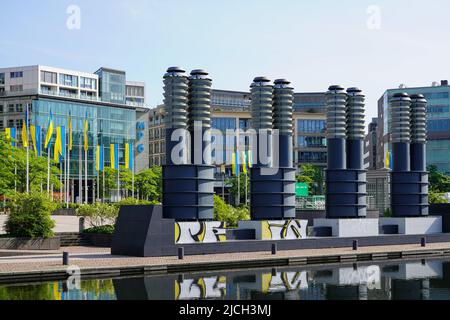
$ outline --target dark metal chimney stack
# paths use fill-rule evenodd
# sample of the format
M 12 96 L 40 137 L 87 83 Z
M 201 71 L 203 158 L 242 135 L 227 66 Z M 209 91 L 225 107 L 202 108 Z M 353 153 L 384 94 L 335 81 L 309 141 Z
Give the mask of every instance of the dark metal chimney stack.
M 208 159 L 203 159 L 203 152 L 209 143 L 209 142 L 201 140 L 203 141 L 199 146 L 194 143 L 195 136 L 194 131 L 194 126 L 195 122 L 201 122 L 201 135 L 204 136 L 205 132 L 211 128 L 211 103 L 212 81 L 208 74 L 205 70 L 198 69 L 192 71 L 189 80 L 189 119 L 188 124 L 191 137 L 191 160 L 193 163 L 197 163 L 196 159 L 201 160 L 201 164 L 206 164 Z
M 210 109 L 210 93 L 210 81 L 204 71 L 194 71 L 189 79 L 183 69 L 177 67 L 173 67 L 168 69 L 164 79 L 164 101 L 166 113 L 165 123 L 166 127 L 166 164 L 163 168 L 163 217 L 167 219 L 174 219 L 178 221 L 185 221 L 212 220 L 214 211 L 214 167 L 205 164 L 197 165 L 188 163 L 187 148 L 189 144 L 187 130 L 191 128 L 189 124 L 196 120 L 202 121 L 202 132 L 211 124 L 209 109 Z M 180 153 L 186 160 L 181 163 L 175 163 L 172 154 L 174 147 L 180 144 L 184 144 L 184 151 Z M 173 131 L 183 129 L 185 135 L 183 141 L 171 141 Z M 189 103 L 189 92 L 191 99 Z M 203 144 L 199 147 L 203 149 Z
M 329 87 L 329 90 L 326 94 L 327 116 L 327 141 L 328 169 L 333 170 L 342 170 L 347 168 L 346 163 L 346 109 L 347 95 L 343 87 L 336 85 Z
M 164 106 L 166 115 L 165 118 L 166 152 L 166 164 L 173 165 L 173 160 L 171 155 L 173 148 L 180 142 L 172 142 L 171 139 L 173 132 L 178 129 L 187 129 L 188 105 L 188 79 L 184 69 L 178 67 L 170 67 L 164 77 Z
M 428 215 L 428 175 L 425 168 L 426 164 L 425 148 L 426 138 L 426 101 L 422 95 L 412 95 L 411 97 L 405 93 L 398 93 L 393 96 L 390 103 L 392 118 L 392 142 L 393 170 L 391 174 L 391 208 L 393 217 L 419 217 Z

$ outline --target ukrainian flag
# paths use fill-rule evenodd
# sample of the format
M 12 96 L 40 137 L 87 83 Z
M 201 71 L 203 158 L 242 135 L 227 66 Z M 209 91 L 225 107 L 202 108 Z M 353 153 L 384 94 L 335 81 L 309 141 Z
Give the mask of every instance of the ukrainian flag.
M 239 155 L 239 152 L 238 154 L 237 152 L 232 154 L 232 170 L 233 174 L 238 175 L 240 174 Z
M 57 129 L 56 138 L 54 148 L 54 160 L 56 163 L 60 163 L 61 159 L 63 159 L 65 155 L 65 127 L 61 126 L 58 126 Z
M 33 146 L 33 151 L 34 149 L 35 156 L 41 156 L 41 141 L 40 137 L 41 127 L 39 126 L 30 125 L 30 130 L 31 138 Z
M 392 169 L 392 154 L 388 149 L 386 156 L 385 163 L 386 161 L 386 168 L 388 169 Z
M 71 114 L 69 111 L 68 122 L 69 138 L 69 146 L 68 144 L 69 151 L 72 151 L 73 145 L 73 136 L 72 131 L 73 133 L 72 125 Z
M 247 154 L 244 150 L 242 153 L 242 169 L 244 174 L 247 174 L 248 173 L 247 166 L 248 163 L 247 158 Z
M 103 157 L 104 157 L 103 152 L 103 146 L 97 145 L 96 150 L 96 169 L 99 173 L 99 171 L 103 171 L 103 162 L 104 164 Z
M 24 121 L 22 127 L 22 143 L 24 148 L 28 148 L 28 114 L 26 110 L 24 116 Z
M 15 139 L 16 137 L 16 132 L 15 128 L 6 128 L 5 131 L 6 136 L 8 141 L 11 145 L 11 146 L 15 147 L 16 145 Z
M 50 111 L 48 126 L 47 132 L 44 145 L 44 148 L 47 149 L 51 143 L 52 138 L 53 134 L 53 125 L 52 112 Z
M 86 115 L 84 123 L 84 151 L 88 151 L 88 137 L 89 125 L 87 117 L 87 112 Z
M 128 143 L 126 144 L 125 145 L 125 168 L 128 169 L 133 170 L 133 145 L 132 143 Z
M 119 168 L 119 145 L 117 144 L 111 144 L 110 147 L 110 164 L 112 169 L 114 169 L 118 170 Z

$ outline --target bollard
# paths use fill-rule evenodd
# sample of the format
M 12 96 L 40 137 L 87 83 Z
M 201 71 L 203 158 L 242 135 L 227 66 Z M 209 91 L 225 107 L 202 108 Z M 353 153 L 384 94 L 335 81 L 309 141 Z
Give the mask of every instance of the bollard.
M 277 253 L 277 244 L 275 243 L 273 244 L 272 245 L 272 249 L 271 247 L 272 255 L 276 255 Z
M 179 247 L 181 248 L 178 248 L 178 258 L 179 260 L 183 260 L 184 258 L 184 254 L 185 256 L 184 252 L 184 248 L 183 247 Z
M 426 247 L 426 239 L 427 238 L 423 237 L 421 239 L 421 247 Z
M 358 240 L 353 240 L 353 251 L 357 251 L 358 249 Z
M 67 252 L 63 252 L 63 265 L 68 266 L 69 264 L 69 253 Z
M 83 233 L 85 229 L 85 219 L 84 217 L 80 217 L 79 222 L 79 233 Z

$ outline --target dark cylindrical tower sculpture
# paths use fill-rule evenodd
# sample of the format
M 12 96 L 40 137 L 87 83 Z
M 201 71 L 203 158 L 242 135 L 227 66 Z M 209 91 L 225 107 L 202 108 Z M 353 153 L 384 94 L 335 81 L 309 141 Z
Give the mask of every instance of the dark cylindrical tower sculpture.
M 295 218 L 295 173 L 292 162 L 292 128 L 293 90 L 290 86 L 290 82 L 282 79 L 276 80 L 273 87 L 269 79 L 257 76 L 251 86 L 251 96 L 252 128 L 256 130 L 258 150 L 254 150 L 253 156 L 256 162 L 251 170 L 251 212 L 252 220 L 278 220 Z M 279 157 L 278 168 L 272 168 L 276 170 L 276 174 L 268 174 L 261 170 L 269 165 L 260 158 L 260 150 L 272 150 L 272 142 L 279 143 L 279 154 L 272 156 Z M 273 128 L 279 130 L 280 141 L 272 141 L 272 136 L 262 134 L 261 129 L 271 133 Z
M 332 170 L 336 169 L 339 170 L 346 169 L 346 107 L 347 95 L 345 92 L 343 87 L 339 86 L 331 86 L 326 94 L 327 125 L 327 141 L 328 169 Z
M 361 132 L 361 120 L 364 121 L 364 97 L 359 89 L 353 88 L 346 93 L 341 86 L 331 86 L 326 94 L 327 114 L 327 137 L 328 159 L 328 167 L 326 171 L 326 183 L 327 187 L 326 196 L 326 208 L 327 218 L 360 218 L 366 216 L 366 187 L 365 172 L 361 166 L 362 159 Z
M 189 79 L 182 68 L 169 68 L 164 78 L 164 100 L 166 115 L 165 121 L 166 129 L 166 164 L 163 168 L 163 216 L 167 219 L 174 219 L 181 221 L 213 220 L 214 168 L 205 164 L 195 165 L 188 163 L 188 146 L 192 144 L 188 139 L 187 130 L 191 128 L 189 124 L 196 120 L 200 120 L 205 123 L 206 127 L 210 126 L 210 81 L 204 71 L 194 72 Z M 179 133 L 175 136 L 182 138 L 177 141 L 171 141 L 173 133 Z M 173 152 L 175 150 L 183 150 L 179 152 Z M 174 153 L 177 160 L 172 157 Z
M 191 139 L 191 161 L 195 164 L 204 164 L 209 163 L 208 159 L 203 159 L 203 152 L 210 141 L 204 141 L 204 139 L 195 142 L 196 134 L 194 128 L 195 123 L 199 124 L 201 128 L 197 134 L 201 134 L 202 138 L 207 130 L 211 129 L 211 101 L 212 81 L 208 74 L 205 70 L 198 69 L 192 71 L 189 80 L 189 113 L 188 122 Z
M 350 88 L 346 90 L 348 95 L 347 104 L 346 115 L 347 151 L 347 170 L 354 180 L 354 194 L 349 195 L 350 197 L 354 197 L 355 212 L 358 217 L 365 217 L 367 214 L 367 185 L 366 170 L 364 170 L 364 161 L 363 157 L 364 151 L 365 125 L 365 97 L 361 90 L 357 88 Z
M 426 108 L 427 102 L 423 95 L 411 95 L 411 98 L 405 93 L 401 93 L 393 96 L 391 100 L 392 125 L 393 159 L 394 166 L 391 175 L 391 203 L 392 215 L 395 217 L 414 217 L 427 216 L 429 212 L 428 195 L 428 174 L 426 170 Z
M 411 114 L 410 116 L 411 99 L 407 93 L 397 93 L 390 99 L 391 119 L 391 132 L 392 148 L 393 168 L 393 172 L 410 172 L 410 128 Z

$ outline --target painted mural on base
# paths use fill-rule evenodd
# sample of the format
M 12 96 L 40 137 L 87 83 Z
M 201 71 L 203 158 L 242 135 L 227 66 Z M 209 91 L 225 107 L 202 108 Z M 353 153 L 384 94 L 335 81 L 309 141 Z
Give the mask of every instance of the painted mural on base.
M 226 223 L 222 222 L 205 222 L 198 221 L 194 222 L 175 222 L 175 243 L 178 244 L 206 243 L 213 243 L 226 241 Z
M 214 276 L 212 277 L 202 277 L 196 280 L 194 279 L 185 279 L 181 281 L 175 280 L 175 300 L 189 300 L 208 299 L 221 298 L 226 296 L 226 277 L 220 276 Z
M 299 220 L 283 220 L 281 221 L 262 221 L 262 240 L 293 240 L 306 238 L 307 221 Z

